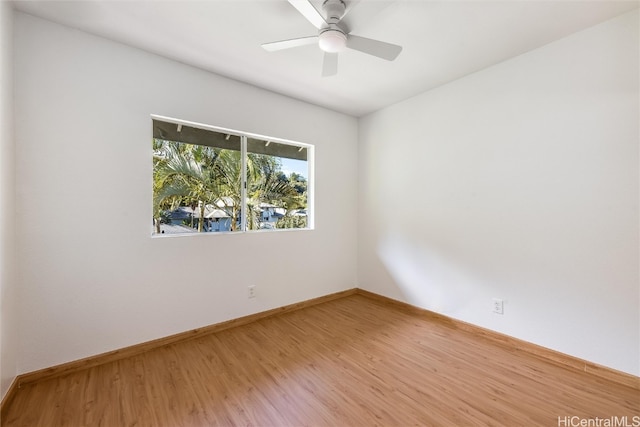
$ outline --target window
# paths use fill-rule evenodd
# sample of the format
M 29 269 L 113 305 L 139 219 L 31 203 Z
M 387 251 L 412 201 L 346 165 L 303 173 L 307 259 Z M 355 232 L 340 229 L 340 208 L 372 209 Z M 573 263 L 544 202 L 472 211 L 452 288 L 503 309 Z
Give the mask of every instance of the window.
M 153 235 L 165 235 L 287 229 L 309 229 L 311 224 L 310 196 L 311 192 L 309 166 L 313 146 L 270 138 L 164 118 L 153 117 Z

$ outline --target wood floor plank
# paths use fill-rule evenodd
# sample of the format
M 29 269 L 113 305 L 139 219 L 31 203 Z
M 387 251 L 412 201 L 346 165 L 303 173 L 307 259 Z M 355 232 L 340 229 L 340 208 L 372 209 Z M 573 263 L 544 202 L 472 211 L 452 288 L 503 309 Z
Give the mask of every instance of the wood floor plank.
M 17 391 L 1 422 L 2 427 L 25 426 L 382 426 L 446 426 L 457 425 L 532 426 L 539 425 L 558 426 L 559 417 L 576 417 L 587 420 L 626 416 L 629 423 L 640 422 L 640 390 L 579 372 L 455 327 L 434 317 L 424 316 L 360 295 L 350 296 L 174 344 L 63 376 L 25 385 Z

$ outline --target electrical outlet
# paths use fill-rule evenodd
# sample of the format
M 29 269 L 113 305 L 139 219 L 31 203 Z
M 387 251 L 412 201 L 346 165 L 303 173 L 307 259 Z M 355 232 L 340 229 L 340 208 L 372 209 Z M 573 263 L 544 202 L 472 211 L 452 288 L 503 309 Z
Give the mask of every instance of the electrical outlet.
M 248 286 L 248 298 L 255 298 L 256 296 L 255 289 L 255 285 L 250 285 L 252 286 Z
M 497 298 L 493 298 L 493 313 L 500 314 L 504 314 L 504 300 Z

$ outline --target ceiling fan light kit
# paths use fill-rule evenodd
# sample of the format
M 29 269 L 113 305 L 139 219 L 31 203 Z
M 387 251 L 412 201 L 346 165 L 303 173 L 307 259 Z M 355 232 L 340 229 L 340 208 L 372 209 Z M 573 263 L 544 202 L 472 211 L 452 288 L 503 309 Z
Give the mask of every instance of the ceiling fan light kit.
M 403 51 L 401 46 L 350 34 L 341 22 L 346 10 L 346 3 L 342 0 L 325 0 L 322 6 L 324 17 L 320 14 L 308 0 L 288 0 L 307 20 L 319 30 L 318 35 L 263 44 L 263 48 L 268 51 L 276 51 L 309 44 L 318 43 L 319 48 L 325 52 L 322 73 L 323 78 L 337 74 L 337 53 L 347 48 L 365 53 L 385 60 L 392 61 Z
M 327 29 L 319 34 L 319 40 L 318 42 L 320 49 L 324 51 L 324 52 L 335 53 L 342 51 L 346 46 L 347 40 L 347 36 L 342 31 L 335 29 Z

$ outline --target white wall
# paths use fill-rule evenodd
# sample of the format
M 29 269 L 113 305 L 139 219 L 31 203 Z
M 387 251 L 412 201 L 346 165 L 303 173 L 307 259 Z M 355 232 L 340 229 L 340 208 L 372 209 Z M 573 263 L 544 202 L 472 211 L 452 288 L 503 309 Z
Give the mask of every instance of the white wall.
M 17 351 L 17 328 L 18 314 L 16 309 L 17 303 L 17 275 L 15 267 L 15 222 L 15 172 L 14 161 L 15 147 L 13 133 L 13 77 L 12 73 L 13 37 L 13 12 L 11 4 L 6 1 L 0 1 L 0 162 L 0 399 L 4 396 L 16 375 Z
M 638 254 L 638 14 L 629 14 L 462 79 L 359 120 L 360 151 L 356 151 L 358 124 L 354 119 L 19 13 L 15 16 L 15 103 L 16 177 L 14 181 L 10 72 L 3 56 L 0 149 L 2 164 L 1 210 L 2 292 L 2 394 L 17 372 L 22 373 L 263 310 L 353 287 L 358 279 L 361 287 L 636 375 L 640 375 L 640 302 Z M 151 239 L 151 114 L 158 114 L 316 144 L 316 231 Z M 11 55 L 9 7 L 0 8 L 2 55 Z M 20 346 L 17 350 L 16 272 L 20 271 Z M 505 316 L 490 314 L 492 296 L 506 299 Z M 7 227 L 7 208 L 16 202 L 16 222 Z M 297 259 L 295 263 L 279 264 L 263 253 L 280 253 L 283 260 Z M 259 284 L 256 300 L 246 299 L 248 284 Z M 14 243 L 13 229 L 17 230 L 17 262 L 10 260 Z M 361 213 L 360 238 L 356 240 L 356 211 Z M 359 206 L 355 204 L 357 179 L 360 183 Z
M 357 119 L 246 85 L 116 43 L 19 13 L 16 17 L 15 129 L 17 150 L 18 266 L 21 272 L 21 350 L 18 370 L 22 373 L 284 305 L 355 287 L 357 283 L 356 249 L 357 171 Z M 189 238 L 151 238 L 152 194 L 151 195 L 151 113 L 308 143 L 316 145 L 316 231 L 197 236 Z M 257 284 L 256 299 L 247 299 L 247 285 Z
M 361 287 L 462 320 L 639 376 L 640 372 L 639 183 L 638 11 L 621 16 L 360 119 L 360 202 L 359 279 Z M 493 296 L 506 299 L 504 316 L 491 313 Z

